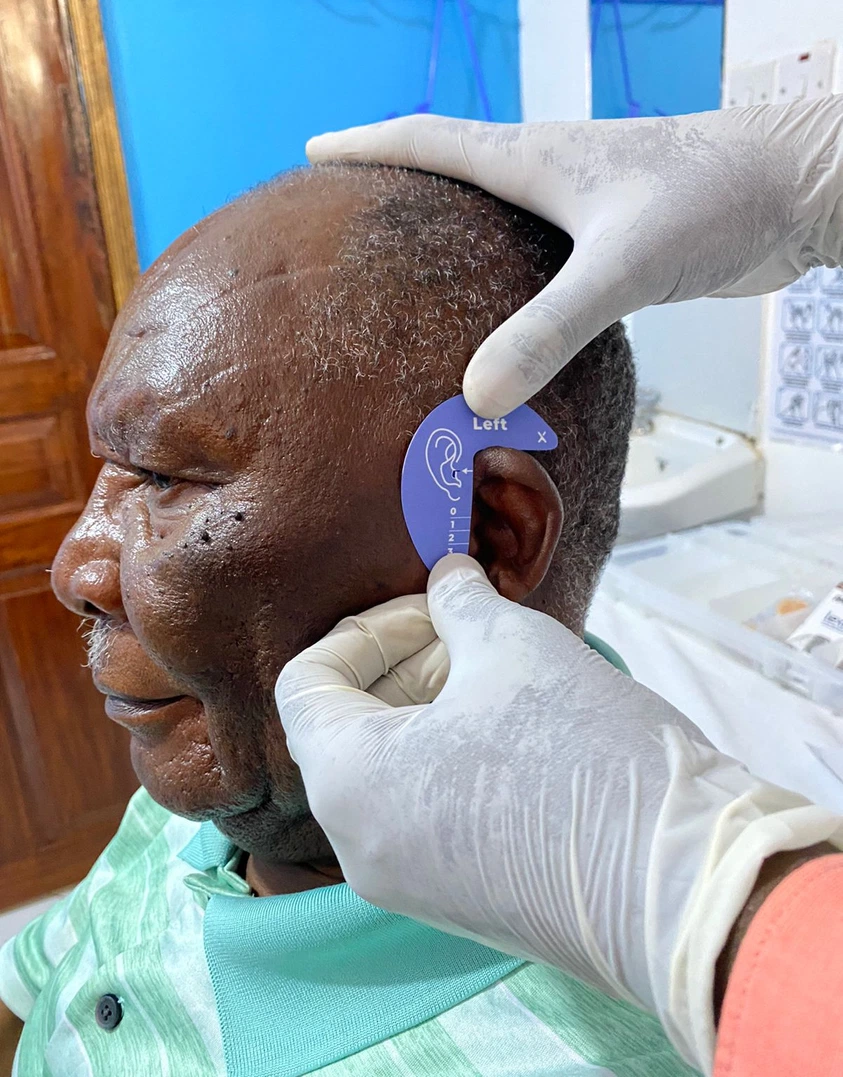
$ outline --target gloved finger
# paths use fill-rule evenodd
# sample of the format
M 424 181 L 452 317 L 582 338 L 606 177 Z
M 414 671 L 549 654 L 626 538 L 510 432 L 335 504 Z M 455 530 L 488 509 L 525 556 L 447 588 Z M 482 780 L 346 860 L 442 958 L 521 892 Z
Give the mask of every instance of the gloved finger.
M 478 652 L 478 635 L 486 637 L 490 622 L 513 605 L 497 593 L 479 563 L 469 556 L 461 554 L 445 555 L 434 567 L 428 579 L 428 609 L 436 632 L 445 645 L 453 668 L 463 658 L 476 665 L 482 657 Z
M 502 324 L 482 343 L 468 365 L 463 379 L 463 390 L 468 406 L 483 418 L 499 418 L 526 402 L 552 379 L 578 352 L 615 321 L 643 305 L 632 293 L 632 286 L 617 275 L 617 256 L 601 255 L 598 248 L 583 240 L 574 250 L 566 265 L 539 294 Z
M 520 162 L 526 139 L 523 125 L 495 124 L 428 115 L 409 116 L 317 136 L 306 142 L 306 153 L 312 164 L 340 160 L 359 163 L 378 163 L 424 170 L 480 185 L 493 194 L 517 204 L 524 204 L 523 199 L 529 196 Z
M 276 682 L 275 691 L 276 706 L 285 732 L 290 756 L 302 768 L 310 761 L 319 759 L 325 745 L 334 740 L 338 732 L 348 733 L 359 723 L 383 708 L 383 704 L 368 693 L 339 681 L 334 670 L 327 670 L 320 681 L 318 667 L 305 663 L 299 666 L 297 658 L 287 664 Z
M 468 128 L 486 126 L 475 121 L 461 121 L 435 115 L 414 115 L 323 134 L 309 139 L 304 150 L 312 164 L 340 160 L 356 163 L 376 163 L 434 171 L 463 179 L 469 179 L 469 164 L 464 153 L 464 138 Z
M 368 688 L 395 666 L 428 647 L 436 638 L 423 596 L 415 595 L 397 598 L 357 616 L 344 619 L 321 640 L 287 663 L 276 682 L 275 695 L 280 716 L 289 737 L 295 727 L 333 719 L 339 714 L 357 718 L 381 707 L 381 701 L 368 694 Z
M 441 640 L 437 639 L 416 654 L 398 664 L 369 687 L 369 693 L 390 707 L 401 707 L 416 704 L 431 703 L 439 693 L 447 680 L 450 664 L 445 646 Z
M 427 609 L 425 595 L 411 595 L 393 599 L 361 614 L 345 618 L 319 642 L 306 650 L 298 658 L 304 662 L 335 670 L 348 685 L 365 690 L 392 668 L 429 645 L 436 637 Z

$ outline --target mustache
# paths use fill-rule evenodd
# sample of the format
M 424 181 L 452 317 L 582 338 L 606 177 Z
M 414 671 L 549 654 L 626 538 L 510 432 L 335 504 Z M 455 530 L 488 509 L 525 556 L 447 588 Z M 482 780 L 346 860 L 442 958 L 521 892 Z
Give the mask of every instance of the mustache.
M 106 660 L 113 641 L 119 630 L 108 617 L 84 618 L 80 628 L 87 654 L 86 666 L 94 672 L 101 668 Z

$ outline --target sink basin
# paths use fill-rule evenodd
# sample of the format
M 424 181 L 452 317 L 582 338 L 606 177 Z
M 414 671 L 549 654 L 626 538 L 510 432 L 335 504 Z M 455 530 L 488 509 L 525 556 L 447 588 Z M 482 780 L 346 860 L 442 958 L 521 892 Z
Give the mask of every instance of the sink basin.
M 762 495 L 763 463 L 754 446 L 739 434 L 703 423 L 664 413 L 655 413 L 651 431 L 632 435 L 621 497 L 621 518 L 619 542 L 629 542 L 749 513 L 757 507 Z

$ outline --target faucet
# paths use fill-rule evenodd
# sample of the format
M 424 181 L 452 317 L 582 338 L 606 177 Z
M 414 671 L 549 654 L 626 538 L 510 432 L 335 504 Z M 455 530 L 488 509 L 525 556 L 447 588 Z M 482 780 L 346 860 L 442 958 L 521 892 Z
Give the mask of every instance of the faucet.
M 654 426 L 654 416 L 661 398 L 660 392 L 653 387 L 639 386 L 636 391 L 635 408 L 632 430 L 632 435 L 643 435 L 652 433 Z

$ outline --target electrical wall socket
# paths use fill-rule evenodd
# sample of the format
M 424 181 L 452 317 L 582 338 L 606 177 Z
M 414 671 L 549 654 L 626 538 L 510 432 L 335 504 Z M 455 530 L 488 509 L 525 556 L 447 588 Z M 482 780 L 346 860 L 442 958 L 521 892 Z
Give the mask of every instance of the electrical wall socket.
M 776 65 L 775 102 L 780 103 L 823 96 L 833 93 L 837 45 L 834 41 L 822 41 L 799 53 L 793 53 L 779 58 Z
M 837 65 L 837 43 L 829 40 L 816 43 L 810 48 L 761 63 L 734 67 L 725 72 L 722 99 L 723 107 L 731 107 L 771 103 L 779 103 L 822 96 L 843 88 L 839 85 L 843 79 L 843 65 Z
M 726 72 L 722 97 L 724 107 L 736 107 L 760 104 L 768 104 L 773 102 L 776 79 L 776 60 L 764 63 L 738 66 Z

